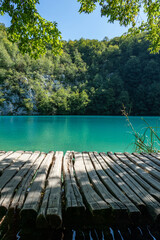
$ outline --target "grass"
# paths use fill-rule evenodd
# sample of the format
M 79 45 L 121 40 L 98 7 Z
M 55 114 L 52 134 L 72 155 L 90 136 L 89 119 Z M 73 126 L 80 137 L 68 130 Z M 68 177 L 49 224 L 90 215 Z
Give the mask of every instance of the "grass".
M 123 105 L 122 116 L 123 114 L 126 118 L 132 131 L 133 136 L 134 134 L 135 140 L 134 144 L 135 146 L 135 151 L 138 152 L 154 153 L 159 152 L 159 148 L 158 150 L 157 146 L 160 146 L 160 138 L 157 133 L 157 132 L 154 127 L 151 127 L 147 121 L 143 118 L 141 118 L 145 125 L 145 127 L 143 133 L 137 132 L 133 126 L 129 118 L 129 116 L 127 112 L 126 113 L 126 109 Z

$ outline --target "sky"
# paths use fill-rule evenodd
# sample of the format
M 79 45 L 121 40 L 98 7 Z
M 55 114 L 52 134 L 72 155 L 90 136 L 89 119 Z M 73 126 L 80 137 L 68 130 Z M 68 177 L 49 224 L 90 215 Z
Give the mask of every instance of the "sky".
M 81 38 L 90 39 L 94 39 L 103 40 L 105 36 L 111 39 L 116 36 L 120 36 L 124 33 L 127 32 L 127 28 L 120 26 L 118 22 L 112 24 L 107 22 L 107 17 L 101 17 L 100 10 L 99 6 L 93 13 L 89 14 L 82 13 L 81 15 L 78 11 L 81 5 L 75 0 L 40 0 L 40 4 L 37 7 L 38 11 L 42 17 L 50 21 L 54 21 L 58 23 L 58 28 L 62 34 L 62 40 L 78 40 Z M 10 23 L 10 18 L 6 15 L 0 17 L 0 22 L 4 23 L 8 27 Z

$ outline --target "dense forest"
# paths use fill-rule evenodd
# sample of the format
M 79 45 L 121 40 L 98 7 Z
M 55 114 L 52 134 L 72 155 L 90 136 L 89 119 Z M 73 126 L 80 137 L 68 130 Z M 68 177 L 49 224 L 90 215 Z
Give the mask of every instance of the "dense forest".
M 106 115 L 121 115 L 122 104 L 126 106 L 131 115 L 160 115 L 160 54 L 150 54 L 148 50 L 149 44 L 142 33 L 135 36 L 119 37 L 109 40 L 106 36 L 102 41 L 83 39 L 72 41 L 63 41 L 63 52 L 61 56 L 54 56 L 51 52 L 49 44 L 46 55 L 36 60 L 31 58 L 26 54 L 23 56 L 19 51 L 17 45 L 10 42 L 7 38 L 6 30 L 4 25 L 0 23 L 0 115 L 46 115 L 69 114 Z

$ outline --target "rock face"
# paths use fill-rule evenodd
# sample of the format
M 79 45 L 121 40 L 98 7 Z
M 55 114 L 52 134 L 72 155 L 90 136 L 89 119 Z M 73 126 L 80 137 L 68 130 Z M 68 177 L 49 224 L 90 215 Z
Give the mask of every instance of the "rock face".
M 56 90 L 59 89 L 62 84 L 60 85 L 59 81 L 51 79 L 50 75 L 39 75 L 39 77 L 35 82 L 33 78 L 21 77 L 17 82 L 17 78 L 15 81 L 13 80 L 9 82 L 5 82 L 4 84 L 0 84 L 0 115 L 39 115 L 40 113 L 38 110 L 39 103 L 45 95 L 50 96 L 52 92 L 52 90 Z
M 19 82 L 19 86 L 18 87 L 13 85 L 14 84 L 8 85 L 1 85 L 0 88 L 0 115 L 36 115 L 38 114 L 37 109 L 37 105 L 35 97 L 35 93 L 30 84 L 29 83 L 28 79 L 25 79 L 25 82 Z

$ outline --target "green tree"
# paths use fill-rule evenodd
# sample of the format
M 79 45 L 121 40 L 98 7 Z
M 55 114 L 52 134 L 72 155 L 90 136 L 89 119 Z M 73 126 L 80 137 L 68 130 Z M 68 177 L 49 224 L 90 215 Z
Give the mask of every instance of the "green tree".
M 132 26 L 129 30 L 129 32 L 134 33 L 142 32 L 147 31 L 147 33 L 146 38 L 151 42 L 149 50 L 150 49 L 152 53 L 160 52 L 160 1 L 158 0 L 116 0 L 112 1 L 108 0 L 79 0 L 77 1 L 81 3 L 80 12 L 90 13 L 94 11 L 98 3 L 100 5 L 101 9 L 101 14 L 102 16 L 106 16 L 108 18 L 108 22 L 112 23 L 115 21 L 119 21 L 120 25 L 123 26 L 127 26 L 131 25 Z M 147 19 L 145 23 L 144 21 L 139 22 L 139 18 L 140 12 L 142 9 L 145 14 Z
M 57 23 L 48 21 L 41 17 L 36 8 L 36 4 L 40 4 L 38 0 L 29 0 L 25 1 L 19 0 L 10 0 L 12 1 L 4 0 L 0 0 L 0 14 L 2 15 L 6 13 L 11 17 L 11 25 L 8 29 L 8 33 L 9 39 L 13 41 L 18 43 L 19 50 L 23 53 L 28 53 L 35 58 L 38 58 L 40 54 L 46 53 L 47 44 L 50 44 L 52 46 L 52 50 L 55 54 L 60 53 L 62 45 L 60 32 L 57 28 Z
M 41 17 L 36 8 L 36 4 L 39 4 L 39 0 L 29 0 L 25 1 L 19 0 L 0 0 L 0 14 L 2 15 L 8 13 L 11 18 L 11 25 L 8 29 L 8 33 L 11 40 L 17 42 L 20 50 L 24 53 L 28 52 L 32 57 L 38 58 L 40 54 L 46 53 L 46 48 L 49 44 L 52 48 L 52 50 L 55 54 L 60 53 L 62 45 L 60 32 L 57 27 L 57 23 L 48 21 Z M 160 48 L 160 0 L 116 0 L 112 1 L 108 0 L 77 0 L 81 5 L 79 12 L 91 13 L 96 7 L 98 3 L 101 8 L 101 15 L 107 17 L 109 22 L 119 21 L 120 25 L 126 26 L 133 25 L 129 30 L 130 33 L 137 32 L 142 32 L 146 31 L 149 33 L 145 36 L 150 42 L 150 50 L 154 53 L 159 52 Z M 138 27 L 137 24 L 141 8 L 145 13 L 147 17 L 146 22 L 141 22 Z

